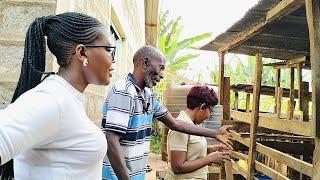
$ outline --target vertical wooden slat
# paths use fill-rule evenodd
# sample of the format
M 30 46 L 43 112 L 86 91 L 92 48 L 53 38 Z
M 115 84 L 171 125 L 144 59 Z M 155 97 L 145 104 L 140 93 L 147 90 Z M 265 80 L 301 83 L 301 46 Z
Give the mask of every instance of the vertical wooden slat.
M 250 112 L 250 95 L 248 92 L 246 95 L 246 112 Z
M 223 119 L 226 120 L 230 120 L 230 77 L 224 77 L 223 84 Z
M 233 175 L 233 168 L 230 160 L 225 160 L 224 163 L 225 166 L 226 180 L 234 180 Z
M 291 119 L 290 120 L 293 118 L 294 108 L 294 94 L 295 96 L 294 91 L 294 68 L 290 68 L 290 92 L 289 99 L 290 99 L 288 104 L 288 108 L 287 119 Z
M 298 85 L 298 92 L 299 106 L 299 110 L 302 110 L 301 101 L 302 103 L 302 65 L 300 64 L 298 64 L 297 69 Z
M 256 64 L 254 78 L 253 100 L 252 119 L 251 118 L 250 130 L 250 142 L 249 147 L 248 168 L 248 175 L 247 179 L 254 179 L 254 173 L 255 161 L 257 153 L 256 152 L 256 142 L 257 128 L 259 117 L 259 113 L 260 93 L 261 85 L 262 65 L 262 55 L 257 53 L 256 58 Z
M 320 19 L 319 4 L 319 0 L 305 0 L 305 4 L 309 34 L 310 52 L 311 71 L 312 77 L 312 116 L 311 120 L 315 126 L 313 130 L 315 135 L 315 148 L 313 156 L 313 177 L 311 177 L 315 180 L 319 180 L 320 178 L 320 137 L 319 139 L 320 133 L 320 108 L 318 107 L 320 104 L 320 62 L 319 43 L 320 29 L 319 24 Z
M 277 106 L 276 113 L 276 117 L 279 118 L 281 117 L 281 113 L 282 101 L 283 92 L 283 88 L 279 87 L 277 93 Z
M 303 121 L 309 121 L 309 83 L 307 82 L 302 82 L 301 89 L 301 97 L 302 95 L 300 109 L 302 112 L 303 117 Z
M 275 92 L 275 110 L 274 110 L 276 114 L 277 108 L 277 103 L 278 89 L 280 86 L 280 82 L 281 70 L 282 69 L 278 68 L 276 70 L 276 77 Z
M 236 90 L 235 95 L 234 108 L 234 110 L 238 110 L 239 102 L 239 94 Z
M 223 103 L 223 88 L 224 72 L 224 55 L 226 54 L 222 53 L 217 54 L 219 55 L 219 65 L 218 82 L 218 98 L 219 98 L 218 100 L 220 105 L 224 104 Z

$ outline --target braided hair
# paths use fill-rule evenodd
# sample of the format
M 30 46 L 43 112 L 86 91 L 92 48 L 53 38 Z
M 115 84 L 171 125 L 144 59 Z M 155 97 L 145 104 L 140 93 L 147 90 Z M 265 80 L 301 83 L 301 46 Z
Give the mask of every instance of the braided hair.
M 33 88 L 39 84 L 43 75 L 47 75 L 43 78 L 55 73 L 51 72 L 45 72 L 46 41 L 45 36 L 47 36 L 47 42 L 49 50 L 54 54 L 60 67 L 66 68 L 69 64 L 69 57 L 75 50 L 76 45 L 81 44 L 90 44 L 97 40 L 101 35 L 98 29 L 103 26 L 98 20 L 90 16 L 84 14 L 72 12 L 68 12 L 62 14 L 36 18 L 30 25 L 26 34 L 24 52 L 24 56 L 22 62 L 20 77 L 11 102 L 13 102 L 21 95 L 25 92 Z M 4 180 L 13 178 L 13 160 L 11 160 L 1 167 L 1 179 Z

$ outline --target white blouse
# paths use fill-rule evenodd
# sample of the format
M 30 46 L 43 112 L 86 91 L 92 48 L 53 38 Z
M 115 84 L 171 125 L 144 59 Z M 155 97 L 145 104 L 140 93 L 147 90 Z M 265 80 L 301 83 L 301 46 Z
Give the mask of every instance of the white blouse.
M 0 110 L 0 157 L 3 164 L 14 157 L 14 174 L 16 180 L 29 180 L 48 180 L 55 179 L 64 180 L 75 179 L 79 180 L 84 179 L 97 180 L 101 180 L 102 176 L 102 162 L 107 150 L 107 144 L 105 136 L 100 129 L 87 117 L 84 106 L 85 100 L 84 95 L 75 89 L 66 81 L 61 77 L 57 75 L 51 75 L 36 87 L 21 95 L 14 103 L 9 105 L 6 109 Z

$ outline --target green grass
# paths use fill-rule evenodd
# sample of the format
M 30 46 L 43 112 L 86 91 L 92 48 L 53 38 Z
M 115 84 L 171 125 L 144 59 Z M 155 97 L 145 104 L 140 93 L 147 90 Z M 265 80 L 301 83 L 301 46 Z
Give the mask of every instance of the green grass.
M 161 136 L 157 135 L 159 136 L 152 135 L 151 137 L 150 144 L 150 150 L 152 153 L 161 154 Z

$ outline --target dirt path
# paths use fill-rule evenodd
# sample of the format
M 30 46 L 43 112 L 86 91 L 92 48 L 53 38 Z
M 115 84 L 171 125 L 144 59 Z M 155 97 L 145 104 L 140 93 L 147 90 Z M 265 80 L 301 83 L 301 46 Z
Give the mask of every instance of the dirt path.
M 166 166 L 167 166 L 167 163 L 161 160 L 161 154 L 149 153 L 148 164 L 153 170 L 150 172 L 146 174 L 146 180 L 155 180 L 156 178 L 156 173 L 157 171 L 162 172 L 164 171 Z

